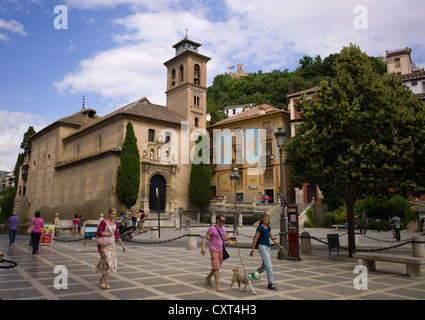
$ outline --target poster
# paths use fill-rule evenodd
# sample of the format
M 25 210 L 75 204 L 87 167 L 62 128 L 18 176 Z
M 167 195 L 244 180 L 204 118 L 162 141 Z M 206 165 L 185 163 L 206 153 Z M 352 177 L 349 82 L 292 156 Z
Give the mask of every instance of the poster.
M 52 245 L 53 241 L 54 233 L 54 225 L 44 225 L 44 228 L 43 226 L 42 231 L 40 239 L 40 245 Z

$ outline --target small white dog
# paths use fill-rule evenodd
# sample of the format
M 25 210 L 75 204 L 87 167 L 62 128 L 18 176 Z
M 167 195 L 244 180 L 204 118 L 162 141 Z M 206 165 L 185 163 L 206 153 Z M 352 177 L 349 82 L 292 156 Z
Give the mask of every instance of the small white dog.
M 256 295 L 256 291 L 252 287 L 250 278 L 247 275 L 243 276 L 242 275 L 238 273 L 240 268 L 236 267 L 232 269 L 233 273 L 233 274 L 232 280 L 230 286 L 230 291 L 232 291 L 232 287 L 235 282 L 239 283 L 238 284 L 239 289 L 241 290 L 241 283 L 245 285 L 244 290 L 242 291 L 246 292 L 247 286 L 249 286 L 253 293 Z

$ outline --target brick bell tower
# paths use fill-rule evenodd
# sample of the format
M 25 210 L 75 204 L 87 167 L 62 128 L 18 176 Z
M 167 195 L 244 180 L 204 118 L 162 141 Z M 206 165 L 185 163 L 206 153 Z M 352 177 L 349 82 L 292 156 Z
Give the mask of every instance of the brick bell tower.
M 206 129 L 206 116 L 207 94 L 207 64 L 210 58 L 198 53 L 198 49 L 202 44 L 189 40 L 187 36 L 183 40 L 174 45 L 175 51 L 175 56 L 163 64 L 167 67 L 167 77 L 166 106 L 171 109 L 184 118 L 189 122 L 189 133 L 196 129 Z

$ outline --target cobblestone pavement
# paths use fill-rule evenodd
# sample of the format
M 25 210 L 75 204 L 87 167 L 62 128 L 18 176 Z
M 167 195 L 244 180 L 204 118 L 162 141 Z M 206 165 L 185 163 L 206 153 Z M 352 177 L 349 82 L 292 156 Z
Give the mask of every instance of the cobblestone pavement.
M 225 261 L 220 273 L 221 284 L 225 288 L 225 292 L 216 292 L 214 287 L 205 283 L 204 279 L 210 269 L 209 255 L 204 256 L 200 254 L 202 239 L 207 227 L 200 227 L 189 230 L 194 234 L 199 234 L 196 250 L 187 250 L 188 231 L 161 231 L 161 240 L 152 240 L 149 232 L 135 236 L 133 242 L 125 242 L 127 250 L 124 254 L 117 244 L 118 262 L 118 272 L 110 276 L 108 282 L 112 288 L 108 290 L 100 290 L 99 283 L 100 276 L 93 271 L 99 257 L 93 241 L 84 246 L 75 236 L 55 240 L 52 246 L 41 246 L 39 255 L 31 255 L 31 250 L 28 244 L 30 236 L 17 236 L 16 246 L 9 247 L 7 235 L 0 235 L 0 251 L 4 253 L 5 259 L 16 261 L 19 265 L 10 269 L 0 269 L 0 299 L 7 300 L 153 300 L 212 300 L 217 301 L 238 300 L 425 300 L 425 275 L 414 278 L 407 277 L 405 265 L 391 263 L 377 262 L 377 271 L 367 273 L 367 289 L 356 289 L 353 283 L 358 274 L 353 271 L 360 262 L 348 257 L 347 251 L 341 250 L 338 256 L 334 251 L 330 260 L 326 244 L 312 239 L 312 253 L 301 255 L 301 261 L 278 260 L 276 247 L 272 248 L 272 259 L 275 282 L 278 291 L 268 290 L 265 272 L 253 285 L 257 293 L 239 291 L 236 284 L 230 292 L 229 287 L 232 277 L 232 268 L 237 265 L 243 273 L 239 251 L 246 271 L 250 272 L 261 266 L 261 259 L 257 251 L 253 257 L 249 257 L 249 249 L 234 246 L 228 248 L 231 258 Z M 358 235 L 358 248 L 372 248 L 389 247 L 396 244 L 390 232 L 369 231 L 366 235 Z M 345 232 L 326 229 L 305 229 L 313 238 L 326 241 L 326 233 L 339 233 L 342 248 L 346 243 Z M 243 227 L 237 237 L 240 247 L 251 245 L 255 228 Z M 411 255 L 411 243 L 388 251 Z M 54 283 L 63 272 L 65 266 L 67 273 L 67 288 L 59 288 L 65 282 Z M 402 242 L 418 234 L 414 233 L 402 232 Z M 177 238 L 182 238 L 164 243 L 156 243 Z M 274 235 L 278 235 L 278 230 L 273 230 Z

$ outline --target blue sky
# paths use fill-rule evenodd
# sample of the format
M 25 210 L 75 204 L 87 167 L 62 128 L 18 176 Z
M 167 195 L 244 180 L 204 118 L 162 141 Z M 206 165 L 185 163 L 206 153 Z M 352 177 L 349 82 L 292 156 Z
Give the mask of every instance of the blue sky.
M 65 0 L 58 1 L 25 0 L 0 0 L 0 171 L 13 169 L 23 135 L 31 124 L 37 131 L 60 118 L 81 110 L 83 95 L 86 100 L 86 106 L 97 110 L 98 115 L 102 116 L 128 103 L 146 96 L 151 102 L 165 105 L 166 71 L 163 63 L 175 55 L 172 46 L 183 38 L 188 27 L 190 39 L 202 43 L 201 53 L 212 58 L 208 67 L 208 85 L 211 85 L 215 76 L 227 72 L 228 66 L 243 63 L 245 72 L 250 72 L 295 69 L 303 55 L 326 57 L 353 42 L 369 55 L 385 55 L 385 50 L 409 47 L 413 49 L 412 59 L 419 66 L 425 66 L 425 4 L 423 0 L 365 0 L 361 2 L 352 0 L 301 0 L 297 1 L 269 0 Z M 66 6 L 68 29 L 56 29 L 53 21 L 65 12 L 53 12 L 58 5 Z M 363 9 L 356 13 L 355 8 Z

